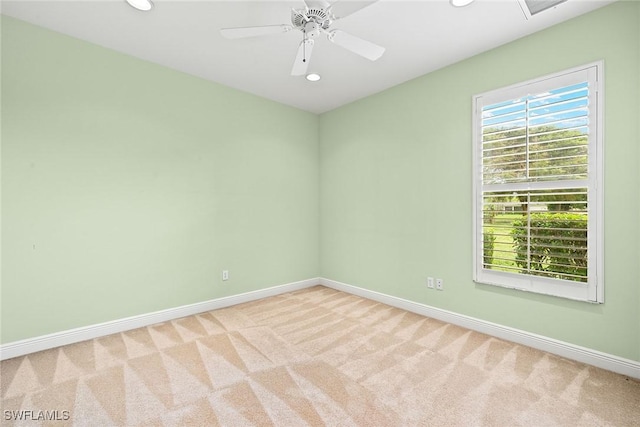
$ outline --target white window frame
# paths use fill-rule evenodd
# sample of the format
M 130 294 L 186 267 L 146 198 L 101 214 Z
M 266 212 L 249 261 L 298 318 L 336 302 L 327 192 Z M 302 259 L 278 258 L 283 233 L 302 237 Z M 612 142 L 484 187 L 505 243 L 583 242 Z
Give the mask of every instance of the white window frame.
M 595 303 L 604 303 L 604 262 L 603 215 L 604 211 L 603 182 L 604 171 L 603 130 L 603 76 L 604 64 L 602 60 L 473 96 L 473 177 L 472 181 L 473 193 L 473 279 L 475 283 L 486 284 Z M 588 264 L 587 283 L 524 274 L 499 271 L 484 268 L 483 257 L 483 237 L 482 212 L 483 208 L 482 137 L 482 112 L 483 106 L 544 92 L 584 81 L 589 81 L 589 110 L 588 177 L 586 181 L 588 222 L 587 227 L 587 260 Z M 527 187 L 525 182 L 523 190 L 536 189 Z

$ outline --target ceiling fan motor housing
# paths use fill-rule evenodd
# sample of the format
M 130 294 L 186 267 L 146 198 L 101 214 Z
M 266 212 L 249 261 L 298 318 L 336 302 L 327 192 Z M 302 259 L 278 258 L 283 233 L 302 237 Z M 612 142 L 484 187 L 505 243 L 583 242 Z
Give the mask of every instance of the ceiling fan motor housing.
M 324 9 L 316 8 L 309 8 L 298 10 L 292 9 L 291 21 L 294 27 L 307 34 L 308 36 L 313 37 L 318 36 L 321 30 L 327 30 L 332 23 L 331 14 Z

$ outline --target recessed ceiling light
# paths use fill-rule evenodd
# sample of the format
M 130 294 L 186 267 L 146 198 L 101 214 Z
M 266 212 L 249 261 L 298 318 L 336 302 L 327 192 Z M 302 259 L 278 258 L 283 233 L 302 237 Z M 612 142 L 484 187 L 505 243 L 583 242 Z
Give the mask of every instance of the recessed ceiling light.
M 313 73 L 311 73 L 306 75 L 306 79 L 309 81 L 314 82 L 318 81 L 322 78 L 321 77 L 319 74 Z
M 468 5 L 472 3 L 475 0 L 450 0 L 451 5 L 455 7 L 463 7 Z
M 126 0 L 127 3 L 134 8 L 141 11 L 148 11 L 152 9 L 153 7 L 153 3 L 149 0 Z

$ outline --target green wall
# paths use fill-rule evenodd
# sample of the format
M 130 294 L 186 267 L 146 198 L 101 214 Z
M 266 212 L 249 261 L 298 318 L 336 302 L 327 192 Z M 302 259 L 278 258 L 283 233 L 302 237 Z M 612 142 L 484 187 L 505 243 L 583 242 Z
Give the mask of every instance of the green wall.
M 2 16 L 2 343 L 8 342 L 319 276 L 319 176 L 317 116 L 146 62 L 12 19 Z M 230 281 L 221 282 L 222 269 L 230 270 Z
M 321 270 L 324 277 L 531 332 L 635 360 L 640 362 L 640 223 L 638 215 L 640 208 L 640 131 L 638 125 L 640 118 L 640 2 L 620 2 L 503 46 L 320 116 L 321 152 Z M 605 62 L 605 305 L 595 305 L 477 284 L 472 281 L 472 192 L 471 105 L 472 95 L 601 59 Z M 426 276 L 444 278 L 444 292 L 426 289 Z

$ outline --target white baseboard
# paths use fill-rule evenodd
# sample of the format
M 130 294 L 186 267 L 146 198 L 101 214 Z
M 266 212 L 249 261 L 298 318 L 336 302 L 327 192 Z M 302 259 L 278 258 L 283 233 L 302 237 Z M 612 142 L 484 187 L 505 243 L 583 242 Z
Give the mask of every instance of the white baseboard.
M 320 282 L 324 286 L 363 297 L 422 315 L 513 342 L 541 350 L 570 359 L 635 378 L 640 380 L 640 362 L 631 360 L 528 332 L 430 306 L 328 279 L 322 278 Z
M 245 293 L 159 311 L 69 330 L 0 345 L 0 360 L 16 357 L 31 353 L 100 337 L 192 315 L 235 305 L 310 287 L 319 284 L 386 304 L 422 315 L 544 351 L 631 377 L 640 379 L 640 362 L 635 361 L 539 335 L 460 314 L 366 289 L 324 278 L 314 278 Z
M 9 343 L 0 346 L 0 360 L 16 357 L 31 353 L 100 337 L 192 315 L 235 305 L 310 287 L 320 284 L 320 278 L 314 278 L 240 294 L 154 312 L 87 326 L 41 336 Z

